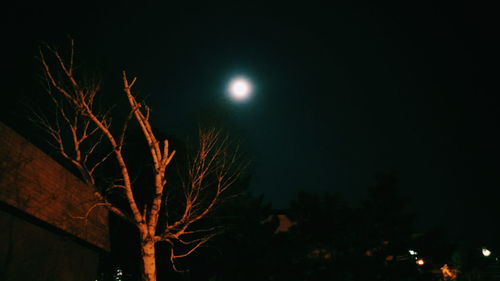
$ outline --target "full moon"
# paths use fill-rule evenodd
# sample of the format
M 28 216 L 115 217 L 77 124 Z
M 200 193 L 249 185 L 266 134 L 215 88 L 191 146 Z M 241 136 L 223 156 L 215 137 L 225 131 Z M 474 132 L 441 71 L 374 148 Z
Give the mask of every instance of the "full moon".
M 229 93 L 232 99 L 236 100 L 237 101 L 241 101 L 245 100 L 249 98 L 252 91 L 252 87 L 250 82 L 246 79 L 241 77 L 231 80 L 229 86 Z

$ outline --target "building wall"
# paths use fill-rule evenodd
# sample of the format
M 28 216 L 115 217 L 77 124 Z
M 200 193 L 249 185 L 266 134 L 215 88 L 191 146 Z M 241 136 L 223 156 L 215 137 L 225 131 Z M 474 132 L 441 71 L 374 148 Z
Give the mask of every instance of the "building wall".
M 93 280 L 97 267 L 99 251 L 109 251 L 108 211 L 101 207 L 95 208 L 86 219 L 82 218 L 96 201 L 95 191 L 59 164 L 8 127 L 0 122 L 0 229 L 0 280 Z
M 0 280 L 5 281 L 91 281 L 95 280 L 99 261 L 99 254 L 96 250 L 82 244 L 71 236 L 63 234 L 28 220 L 23 216 L 19 216 L 0 208 L 0 225 L 2 229 L 0 233 Z

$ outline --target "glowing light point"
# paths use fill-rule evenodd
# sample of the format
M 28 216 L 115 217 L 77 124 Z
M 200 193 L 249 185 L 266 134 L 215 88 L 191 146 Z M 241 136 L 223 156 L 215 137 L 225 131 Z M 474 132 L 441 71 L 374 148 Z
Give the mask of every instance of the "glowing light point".
M 241 101 L 245 100 L 249 98 L 252 91 L 252 87 L 250 82 L 247 79 L 239 77 L 241 78 L 236 78 L 230 82 L 229 89 L 229 93 L 232 99 L 233 99 L 237 101 Z
M 482 252 L 483 256 L 487 257 L 491 255 L 491 251 L 486 248 L 482 248 Z
M 417 265 L 422 266 L 425 264 L 425 263 L 423 259 L 418 259 L 416 262 Z
M 449 265 L 445 264 L 444 266 L 440 268 L 443 276 L 444 280 L 456 280 L 458 274 L 458 270 L 457 269 L 453 269 L 447 266 Z

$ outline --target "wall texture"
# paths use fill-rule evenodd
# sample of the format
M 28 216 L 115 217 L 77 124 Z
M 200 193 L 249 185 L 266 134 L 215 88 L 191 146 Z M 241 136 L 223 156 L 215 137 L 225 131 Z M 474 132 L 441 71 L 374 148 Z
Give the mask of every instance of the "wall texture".
M 7 271 L 16 271 L 17 278 L 11 280 L 30 280 L 27 276 L 39 274 L 39 277 L 31 280 L 42 280 L 43 274 L 47 275 L 56 274 L 46 280 L 91 280 L 89 279 L 79 279 L 75 276 L 71 277 L 71 268 L 91 272 L 97 269 L 99 251 L 109 251 L 108 218 L 107 210 L 101 207 L 95 208 L 86 219 L 78 218 L 83 216 L 96 201 L 93 189 L 84 183 L 51 158 L 1 122 L 0 125 L 0 208 L 0 226 L 2 230 L 0 236 L 0 279 L 5 278 Z M 39 269 L 36 274 L 35 264 Z M 90 271 L 85 268 L 91 266 Z
M 46 227 L 30 220 L 26 220 L 26 216 L 19 216 L 0 208 L 0 225 L 2 229 L 0 233 L 0 280 L 5 281 L 94 281 L 97 274 L 100 256 L 96 250 L 76 241 L 74 237 L 50 230 Z

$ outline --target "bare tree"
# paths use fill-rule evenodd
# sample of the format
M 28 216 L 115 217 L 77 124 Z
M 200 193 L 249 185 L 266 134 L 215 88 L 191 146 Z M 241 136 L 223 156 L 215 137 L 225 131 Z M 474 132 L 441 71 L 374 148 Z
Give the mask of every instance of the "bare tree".
M 176 260 L 188 256 L 215 235 L 215 227 L 200 228 L 199 221 L 206 217 L 221 201 L 222 195 L 237 179 L 241 172 L 241 167 L 237 158 L 238 149 L 230 143 L 230 139 L 214 128 L 199 131 L 199 146 L 195 154 L 190 157 L 186 179 L 180 187 L 182 202 L 180 215 L 174 216 L 168 214 L 172 204 L 166 196 L 168 189 L 178 188 L 167 184 L 166 172 L 176 152 L 170 148 L 168 140 L 159 140 L 151 125 L 150 118 L 150 109 L 146 104 L 138 102 L 132 90 L 137 80 L 122 73 L 123 90 L 128 112 L 121 122 L 113 122 L 109 111 L 102 111 L 97 104 L 96 97 L 100 90 L 99 83 L 91 79 L 80 79 L 75 70 L 74 45 L 72 40 L 69 54 L 65 55 L 58 50 L 49 46 L 44 46 L 40 49 L 39 56 L 45 78 L 47 92 L 56 107 L 55 117 L 51 117 L 47 114 L 36 114 L 36 120 L 50 136 L 55 149 L 76 167 L 89 186 L 96 189 L 96 204 L 81 217 L 85 217 L 96 207 L 102 206 L 136 226 L 139 235 L 143 268 L 142 280 L 156 280 L 155 244 L 159 242 L 170 243 L 170 260 L 173 267 L 177 272 Z M 138 203 L 137 194 L 147 187 L 137 185 L 132 179 L 130 166 L 124 154 L 124 148 L 127 144 L 126 137 L 128 127 L 133 121 L 137 122 L 149 150 L 154 185 L 152 193 L 146 203 Z M 100 189 L 95 171 L 106 161 L 113 161 L 119 169 L 119 178 L 108 188 Z M 126 204 L 118 204 L 108 199 L 109 190 L 123 192 Z M 167 214 L 165 222 L 159 223 L 160 214 Z M 108 153 L 96 153 L 107 149 Z

